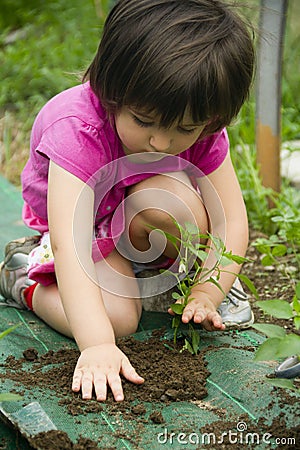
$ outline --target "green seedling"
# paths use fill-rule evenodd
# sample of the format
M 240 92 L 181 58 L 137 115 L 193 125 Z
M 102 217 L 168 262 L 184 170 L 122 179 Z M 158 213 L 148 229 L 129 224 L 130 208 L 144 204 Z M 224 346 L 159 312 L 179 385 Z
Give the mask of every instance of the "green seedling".
M 185 337 L 184 341 L 184 345 L 181 351 L 187 350 L 193 354 L 199 353 L 200 335 L 191 323 L 188 324 L 188 331 L 180 330 L 180 326 L 182 322 L 182 315 L 185 308 L 193 299 L 192 295 L 192 291 L 195 286 L 206 283 L 211 283 L 218 287 L 225 295 L 219 282 L 221 272 L 225 272 L 225 267 L 234 263 L 241 264 L 247 260 L 246 258 L 232 254 L 232 252 L 226 250 L 224 243 L 219 237 L 214 236 L 209 233 L 205 234 L 201 233 L 196 225 L 187 223 L 182 226 L 173 220 L 180 233 L 180 239 L 174 236 L 161 230 L 157 230 L 164 234 L 167 239 L 173 244 L 177 251 L 179 256 L 179 269 L 177 274 L 169 271 L 164 271 L 176 277 L 177 281 L 177 292 L 172 292 L 172 297 L 175 302 L 170 307 L 174 314 L 172 322 L 172 327 L 174 331 L 174 343 L 176 344 L 179 332 Z M 245 275 L 239 274 L 238 276 L 243 280 L 253 294 L 257 297 L 257 293 L 253 284 Z M 206 266 L 206 261 L 211 251 L 214 257 L 214 263 Z
M 0 339 L 4 338 L 4 337 L 12 332 L 18 327 L 22 324 L 20 323 L 15 324 L 17 325 L 12 326 L 4 331 L 0 333 Z

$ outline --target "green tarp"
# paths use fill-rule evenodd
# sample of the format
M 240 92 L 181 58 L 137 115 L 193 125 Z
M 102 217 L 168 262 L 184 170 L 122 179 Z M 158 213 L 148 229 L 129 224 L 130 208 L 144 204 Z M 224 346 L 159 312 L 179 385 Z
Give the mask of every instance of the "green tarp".
M 225 448 L 277 448 L 276 439 L 277 435 L 272 435 L 271 424 L 281 414 L 283 426 L 278 435 L 285 437 L 288 444 L 289 430 L 299 424 L 299 408 L 295 399 L 297 394 L 290 392 L 285 397 L 281 395 L 281 390 L 275 389 L 266 382 L 266 375 L 274 372 L 274 364 L 253 363 L 253 349 L 263 342 L 264 338 L 252 330 L 241 332 L 230 331 L 221 333 L 211 333 L 200 330 L 202 347 L 211 349 L 205 353 L 211 375 L 207 380 L 208 395 L 201 403 L 178 402 L 168 405 L 159 404 L 165 420 L 162 425 L 146 420 L 157 405 L 150 402 L 145 403 L 145 420 L 143 424 L 132 419 L 124 418 L 121 413 L 112 416 L 104 405 L 103 411 L 75 417 L 69 414 L 64 406 L 60 405 L 54 391 L 32 387 L 29 391 L 7 378 L 1 385 L 1 392 L 23 391 L 24 397 L 22 402 L 4 404 L 7 409 L 16 410 L 32 402 L 38 402 L 58 429 L 66 431 L 74 443 L 80 435 L 100 442 L 98 448 L 135 449 L 149 450 L 164 449 L 222 449 L 222 433 L 211 430 L 214 424 L 221 421 L 224 425 L 223 433 L 229 433 L 229 422 L 232 430 L 232 445 Z M 30 347 L 36 348 L 40 354 L 63 347 L 74 348 L 75 344 L 49 328 L 32 313 L 8 307 L 0 306 L 0 332 L 19 322 L 22 324 L 13 332 L 0 341 L 0 365 L 10 355 L 21 358 L 24 350 Z M 25 229 L 20 220 L 22 202 L 20 192 L 0 177 L 0 244 L 2 255 L 5 242 L 32 232 Z M 136 338 L 143 339 L 148 335 L 145 331 L 171 325 L 168 314 L 144 312 Z M 4 422 L 0 422 L 0 448 L 11 450 L 28 448 L 26 443 L 15 430 L 10 429 Z M 300 443 L 291 442 L 295 448 L 300 448 Z M 263 418 L 265 426 L 260 429 L 260 423 Z M 133 432 L 139 436 L 132 440 Z M 265 436 L 267 430 L 271 436 Z M 0 371 L 5 371 L 2 365 Z

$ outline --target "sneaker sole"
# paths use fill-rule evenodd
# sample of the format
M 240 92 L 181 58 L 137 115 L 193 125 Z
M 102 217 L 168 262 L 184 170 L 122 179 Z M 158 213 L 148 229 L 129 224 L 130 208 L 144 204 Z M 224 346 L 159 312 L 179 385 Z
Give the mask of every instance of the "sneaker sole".
M 251 327 L 251 326 L 254 322 L 254 315 L 252 311 L 251 312 L 251 318 L 249 321 L 241 323 L 231 322 L 223 322 L 227 329 L 233 329 L 231 328 L 240 329 L 247 329 Z

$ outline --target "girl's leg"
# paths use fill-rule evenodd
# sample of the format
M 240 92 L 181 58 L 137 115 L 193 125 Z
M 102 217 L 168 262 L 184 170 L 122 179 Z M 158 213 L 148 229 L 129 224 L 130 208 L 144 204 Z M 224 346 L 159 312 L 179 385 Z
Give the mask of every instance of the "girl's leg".
M 136 331 L 141 314 L 142 309 L 137 282 L 132 271 L 131 264 L 116 251 L 114 251 L 104 260 L 96 263 L 96 267 L 99 278 L 99 285 L 101 289 L 104 303 L 115 333 L 117 337 L 128 335 Z M 36 286 L 33 296 L 33 309 L 36 315 L 46 322 L 50 326 L 57 331 L 69 337 L 73 337 L 71 331 L 70 327 L 63 308 L 58 289 L 56 283 L 46 287 L 41 285 Z M 116 284 L 120 292 L 127 292 L 130 297 L 123 297 L 112 291 Z
M 183 171 L 165 175 L 157 175 L 141 182 L 129 188 L 126 203 L 126 217 L 129 237 L 133 246 L 142 253 L 150 248 L 149 240 L 150 226 L 156 227 L 179 237 L 178 230 L 175 226 L 172 217 L 182 224 L 186 222 L 195 223 L 204 234 L 209 229 L 209 223 L 206 211 L 199 195 L 192 186 L 188 177 Z M 138 286 L 133 273 L 130 262 L 115 250 L 104 260 L 96 264 L 104 302 L 115 332 L 116 336 L 128 335 L 136 330 L 141 313 L 141 302 L 138 298 L 139 294 Z M 36 314 L 54 329 L 72 338 L 71 330 L 64 312 L 57 285 L 53 284 L 47 287 L 38 285 L 33 296 L 33 309 Z M 167 256 L 173 258 L 178 257 L 172 244 L 167 243 L 163 253 Z M 159 249 L 162 243 L 162 235 L 156 232 L 151 243 Z M 125 297 L 122 292 L 126 293 L 131 297 Z
M 184 172 L 174 172 L 169 174 L 157 175 L 147 179 L 129 188 L 128 192 L 126 208 L 126 215 L 127 227 L 130 241 L 134 248 L 142 252 L 148 251 L 151 245 L 160 249 L 162 245 L 163 238 L 161 233 L 155 232 L 151 234 L 151 244 L 149 242 L 149 235 L 152 231 L 151 227 L 155 227 L 180 238 L 178 229 L 174 224 L 173 218 L 182 225 L 187 222 L 192 223 L 198 226 L 202 233 L 207 233 L 209 226 L 209 221 L 206 210 L 200 196 L 193 187 L 189 178 Z M 168 241 L 163 252 L 164 255 L 175 259 L 177 256 L 176 248 Z M 134 259 L 134 253 L 131 253 L 132 258 Z

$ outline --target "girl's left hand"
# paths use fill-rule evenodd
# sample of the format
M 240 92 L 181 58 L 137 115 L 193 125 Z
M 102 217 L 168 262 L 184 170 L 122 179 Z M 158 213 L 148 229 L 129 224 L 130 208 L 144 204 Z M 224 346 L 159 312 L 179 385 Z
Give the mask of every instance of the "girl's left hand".
M 197 298 L 191 300 L 185 308 L 182 315 L 182 322 L 187 323 L 192 320 L 196 323 L 201 323 L 204 329 L 208 331 L 221 331 L 225 330 L 225 326 L 222 321 L 222 318 L 216 310 L 216 306 L 206 293 L 198 292 L 197 294 Z M 173 311 L 169 308 L 168 312 L 173 315 L 174 315 Z M 179 299 L 176 303 L 180 303 Z

